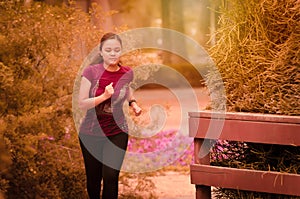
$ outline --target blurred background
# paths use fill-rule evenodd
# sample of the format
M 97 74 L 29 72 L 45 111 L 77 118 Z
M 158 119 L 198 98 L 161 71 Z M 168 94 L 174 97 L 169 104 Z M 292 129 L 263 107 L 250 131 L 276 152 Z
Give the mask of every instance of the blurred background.
M 108 12 L 113 13 L 112 17 L 106 18 L 104 25 L 95 19 L 93 22 L 97 27 L 101 25 L 101 29 L 108 31 L 112 31 L 116 27 L 121 27 L 125 26 L 130 29 L 144 27 L 160 27 L 174 29 L 191 37 L 197 41 L 202 45 L 207 45 L 214 44 L 214 39 L 210 40 L 210 36 L 214 33 L 216 26 L 217 14 L 216 10 L 222 2 L 221 0 L 217 0 L 213 1 L 209 0 L 155 0 L 151 1 L 147 0 L 112 0 L 114 1 L 106 0 L 77 0 L 72 1 L 72 5 L 80 9 L 85 12 L 91 12 L 92 4 L 98 4 L 104 12 Z M 70 5 L 70 1 L 64 0 L 38 0 L 51 5 Z M 34 0 L 26 0 L 27 4 Z
M 58 6 L 66 6 L 78 9 L 90 15 L 91 19 L 90 23 L 100 32 L 120 32 L 132 29 L 146 27 L 156 27 L 167 28 L 181 33 L 194 40 L 206 49 L 208 49 L 216 43 L 215 35 L 220 6 L 224 7 L 227 2 L 220 0 L 188 0 L 184 1 L 180 0 L 156 0 L 152 1 L 146 0 L 77 0 L 72 1 L 62 0 L 37 0 L 43 2 L 49 5 Z M 196 71 L 194 66 L 188 61 L 179 56 L 172 53 L 155 49 L 143 49 L 143 57 L 147 56 L 154 62 L 170 66 L 175 69 L 186 78 L 193 87 L 203 87 L 202 76 Z M 173 38 L 168 35 L 163 35 L 160 42 L 167 41 L 171 49 L 180 47 L 185 54 L 189 54 L 189 49 L 184 45 L 178 44 L 177 38 Z M 169 78 L 170 82 L 174 82 L 174 87 L 180 87 L 178 78 L 166 73 L 164 70 L 158 70 L 160 76 Z M 192 57 L 193 61 L 208 65 L 202 62 L 203 57 Z M 35 0 L 26 0 L 25 4 L 29 4 Z M 145 86 L 148 88 L 158 86 L 153 84 Z M 205 66 L 202 66 L 204 72 L 205 74 Z M 83 49 L 88 49 L 85 45 Z M 129 63 L 131 66 L 136 64 Z

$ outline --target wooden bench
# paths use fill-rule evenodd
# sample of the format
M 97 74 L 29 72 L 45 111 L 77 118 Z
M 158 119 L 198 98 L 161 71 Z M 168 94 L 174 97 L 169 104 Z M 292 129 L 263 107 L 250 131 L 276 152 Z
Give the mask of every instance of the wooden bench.
M 218 187 L 241 190 L 245 190 L 259 192 L 300 196 L 300 175 L 287 173 L 242 169 L 214 166 L 210 166 L 209 148 L 201 150 L 207 156 L 199 157 L 199 151 L 206 139 L 216 139 L 257 143 L 300 146 L 300 117 L 294 116 L 284 116 L 265 114 L 237 113 L 232 112 L 224 114 L 214 113 L 207 111 L 189 112 L 189 135 L 194 138 L 194 154 L 195 162 L 190 167 L 190 171 L 191 183 L 196 185 L 196 199 L 203 199 L 211 198 L 211 186 Z M 219 128 L 213 126 L 219 126 Z

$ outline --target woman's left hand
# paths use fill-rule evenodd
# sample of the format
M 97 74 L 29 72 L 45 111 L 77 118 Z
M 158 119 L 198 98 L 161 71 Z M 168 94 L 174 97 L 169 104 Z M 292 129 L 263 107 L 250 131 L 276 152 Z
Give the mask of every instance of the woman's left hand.
M 132 106 L 134 112 L 136 116 L 137 116 L 141 115 L 142 111 L 142 109 L 135 103 L 133 103 Z

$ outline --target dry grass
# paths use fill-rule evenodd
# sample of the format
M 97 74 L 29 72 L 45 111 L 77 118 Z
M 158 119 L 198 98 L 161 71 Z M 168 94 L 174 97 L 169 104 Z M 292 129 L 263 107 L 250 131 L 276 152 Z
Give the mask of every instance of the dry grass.
M 292 115 L 300 115 L 300 50 L 299 46 L 300 36 L 300 1 L 292 0 L 283 0 L 279 1 L 269 0 L 252 0 L 241 3 L 239 0 L 230 0 L 226 7 L 222 7 L 222 13 L 219 23 L 220 27 L 217 33 L 218 42 L 210 51 L 215 60 L 223 78 L 226 87 L 228 106 L 230 111 L 238 111 Z
M 227 110 L 231 111 L 263 113 L 286 115 L 300 115 L 300 47 L 299 43 L 300 39 L 300 0 L 251 0 L 247 1 L 235 0 L 227 0 L 223 5 L 221 9 L 221 16 L 219 20 L 219 28 L 216 34 L 217 38 L 217 43 L 214 47 L 210 49 L 210 53 L 215 60 L 223 79 L 226 91 L 227 105 Z M 300 147 L 295 147 L 291 146 L 287 147 L 272 145 L 249 144 L 249 149 L 248 154 L 244 160 L 237 162 L 234 160 L 227 162 L 223 162 L 223 166 L 231 166 L 235 167 L 262 170 L 270 170 L 283 172 L 296 173 L 300 172 L 299 158 L 300 152 Z M 247 192 L 222 189 L 218 189 L 217 194 L 217 198 L 294 198 L 289 196 L 267 194 L 252 192 Z M 207 78 L 213 78 L 212 74 Z

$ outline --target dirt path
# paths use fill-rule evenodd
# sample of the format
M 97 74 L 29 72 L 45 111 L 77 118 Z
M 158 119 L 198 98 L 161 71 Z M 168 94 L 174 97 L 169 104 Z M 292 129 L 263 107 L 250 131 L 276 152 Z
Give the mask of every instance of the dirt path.
M 197 111 L 205 108 L 210 100 L 207 89 L 202 88 L 188 89 L 180 88 L 178 89 L 169 89 L 137 90 L 134 94 L 135 98 L 136 98 L 143 109 L 144 113 L 141 118 L 146 120 L 145 117 L 149 117 L 149 111 L 151 107 L 158 105 L 165 109 L 166 115 L 166 119 L 164 125 L 162 126 L 162 130 L 174 129 L 178 129 L 182 126 L 179 125 L 187 125 L 188 112 L 193 111 Z
M 159 105 L 163 107 L 167 113 L 165 121 L 161 129 L 164 130 L 173 129 L 177 129 L 182 128 L 187 130 L 187 123 L 188 113 L 183 111 L 195 111 L 203 109 L 206 107 L 210 99 L 206 90 L 201 88 L 198 88 L 193 90 L 179 89 L 174 89 L 171 91 L 167 89 L 159 90 L 139 90 L 134 93 L 135 96 L 144 110 L 144 117 L 149 117 L 149 111 L 152 105 Z M 195 199 L 195 186 L 190 183 L 190 175 L 172 171 L 168 171 L 162 175 L 151 178 L 156 185 L 156 193 L 159 199 Z M 195 106 L 198 102 L 197 108 L 195 110 Z
M 195 197 L 195 186 L 190 183 L 190 178 L 189 174 L 182 174 L 177 172 L 173 172 L 169 171 L 170 172 L 166 172 L 164 175 L 153 177 L 152 179 L 156 186 L 156 193 L 158 197 L 159 195 L 159 199 L 194 199 Z

